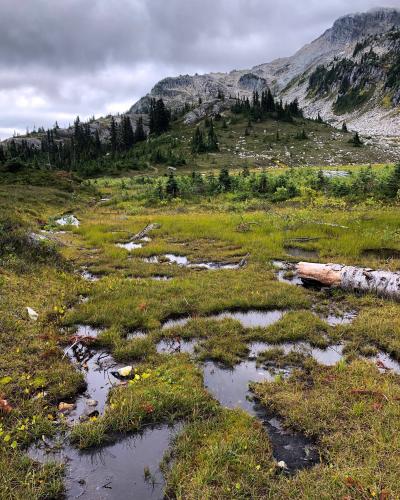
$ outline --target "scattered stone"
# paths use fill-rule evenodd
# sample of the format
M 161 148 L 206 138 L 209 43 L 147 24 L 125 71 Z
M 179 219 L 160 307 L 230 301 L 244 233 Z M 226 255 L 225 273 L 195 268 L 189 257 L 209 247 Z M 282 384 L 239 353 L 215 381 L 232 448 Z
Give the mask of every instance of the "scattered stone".
M 88 418 L 98 417 L 99 415 L 99 411 L 97 410 L 89 409 L 89 408 L 85 410 L 84 415 Z
M 60 402 L 58 406 L 58 410 L 61 412 L 69 413 L 71 411 L 75 409 L 76 405 L 73 403 Z
M 115 377 L 119 379 L 123 379 L 128 378 L 131 374 L 133 370 L 133 367 L 130 365 L 121 368 L 116 371 L 111 372 L 111 374 Z
M 55 221 L 56 223 L 57 224 L 61 226 L 74 226 L 78 227 L 80 223 L 78 219 L 73 215 L 69 214 L 68 214 L 61 217 Z
M 37 321 L 39 316 L 37 312 L 31 308 L 30 307 L 26 307 L 27 312 L 29 319 L 33 321 Z

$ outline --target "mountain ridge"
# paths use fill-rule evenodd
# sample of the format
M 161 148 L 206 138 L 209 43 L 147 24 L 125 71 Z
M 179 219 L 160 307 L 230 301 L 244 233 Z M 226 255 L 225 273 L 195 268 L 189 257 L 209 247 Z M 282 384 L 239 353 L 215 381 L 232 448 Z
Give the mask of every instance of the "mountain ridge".
M 300 48 L 294 55 L 276 59 L 270 62 L 261 64 L 249 69 L 235 70 L 228 73 L 217 72 L 200 75 L 181 75 L 177 77 L 168 77 L 159 81 L 150 92 L 133 105 L 128 112 L 134 118 L 135 114 L 146 113 L 150 98 L 161 98 L 173 109 L 182 108 L 185 104 L 195 108 L 187 115 L 186 122 L 191 123 L 203 117 L 205 112 L 217 113 L 229 106 L 229 101 L 225 104 L 216 100 L 217 93 L 222 92 L 226 97 L 239 95 L 249 98 L 254 90 L 260 91 L 269 86 L 277 96 L 288 101 L 297 97 L 307 116 L 312 117 L 319 114 L 332 124 L 338 126 L 345 120 L 353 130 L 376 135 L 400 135 L 400 116 L 398 112 L 398 104 L 394 100 L 392 109 L 386 109 L 379 105 L 377 97 L 372 101 L 371 109 L 356 109 L 349 113 L 338 115 L 332 111 L 333 101 L 316 96 L 310 100 L 304 81 L 296 84 L 296 79 L 306 79 L 310 72 L 320 65 L 330 64 L 336 58 L 351 58 L 356 44 L 366 39 L 387 33 L 400 31 L 400 9 L 392 8 L 374 8 L 367 12 L 350 14 L 338 18 L 329 29 L 313 41 Z M 196 108 L 195 104 L 201 99 L 202 106 Z M 375 124 L 370 123 L 375 119 Z

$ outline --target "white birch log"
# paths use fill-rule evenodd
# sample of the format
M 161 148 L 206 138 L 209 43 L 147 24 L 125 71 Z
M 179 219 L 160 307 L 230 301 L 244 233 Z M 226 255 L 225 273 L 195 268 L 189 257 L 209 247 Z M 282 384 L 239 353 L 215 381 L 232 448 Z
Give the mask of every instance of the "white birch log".
M 381 297 L 385 297 L 400 300 L 400 272 L 394 272 L 333 264 L 324 264 L 301 262 L 295 267 L 299 277 L 304 280 L 314 281 L 330 287 L 330 286 L 339 287 L 345 290 L 367 293 L 373 293 Z

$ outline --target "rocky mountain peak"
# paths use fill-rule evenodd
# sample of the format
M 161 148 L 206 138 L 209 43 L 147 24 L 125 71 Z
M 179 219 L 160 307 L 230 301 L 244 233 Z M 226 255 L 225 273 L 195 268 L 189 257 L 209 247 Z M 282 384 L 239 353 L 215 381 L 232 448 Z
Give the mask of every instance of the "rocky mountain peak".
M 323 37 L 331 43 L 335 44 L 340 43 L 351 43 L 367 36 L 383 33 L 391 30 L 395 27 L 400 27 L 400 10 L 393 8 L 376 8 L 364 13 L 357 13 L 344 16 L 338 19 L 334 22 L 333 27 L 326 31 Z

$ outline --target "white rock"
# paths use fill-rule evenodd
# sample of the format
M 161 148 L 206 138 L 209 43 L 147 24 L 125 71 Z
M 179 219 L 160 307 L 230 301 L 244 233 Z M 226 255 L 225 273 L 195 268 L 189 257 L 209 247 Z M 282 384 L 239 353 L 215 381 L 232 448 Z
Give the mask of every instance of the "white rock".
M 31 308 L 30 307 L 26 307 L 27 312 L 29 319 L 33 321 L 37 321 L 39 316 L 37 312 Z

